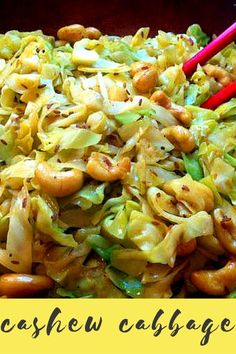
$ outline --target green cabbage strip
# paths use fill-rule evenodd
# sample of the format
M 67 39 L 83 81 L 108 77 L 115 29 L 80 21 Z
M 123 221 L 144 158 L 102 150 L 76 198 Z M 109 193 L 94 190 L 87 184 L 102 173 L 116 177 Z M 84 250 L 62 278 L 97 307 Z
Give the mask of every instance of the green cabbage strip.
M 116 286 L 123 291 L 124 291 L 127 296 L 134 298 L 141 297 L 142 295 L 143 289 L 143 285 L 140 281 L 135 278 L 115 269 L 109 265 L 106 269 L 106 273 L 109 278 L 113 283 Z
M 186 172 L 190 174 L 193 179 L 198 181 L 204 177 L 203 170 L 199 161 L 198 157 L 196 153 L 190 154 L 185 154 L 183 153 L 182 155 Z
M 152 109 L 139 109 L 141 110 L 133 111 L 129 111 L 115 115 L 115 119 L 123 125 L 132 123 L 136 121 L 143 116 L 151 116 L 155 114 L 155 111 Z
M 190 36 L 194 37 L 197 43 L 200 47 L 203 47 L 209 42 L 210 38 L 207 34 L 203 32 L 199 24 L 194 24 L 190 26 L 189 27 L 187 30 L 187 34 Z
M 111 245 L 113 244 L 101 236 L 99 235 L 89 235 L 86 240 L 93 250 L 98 254 L 106 261 L 110 261 L 111 257 L 113 251 L 122 248 L 118 245 Z

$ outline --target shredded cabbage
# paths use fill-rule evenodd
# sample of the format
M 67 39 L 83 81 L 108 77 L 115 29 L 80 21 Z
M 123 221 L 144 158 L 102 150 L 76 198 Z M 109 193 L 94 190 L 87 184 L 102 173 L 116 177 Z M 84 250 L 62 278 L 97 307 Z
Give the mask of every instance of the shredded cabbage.
M 181 65 L 208 43 L 210 37 L 204 33 L 199 25 L 194 24 L 183 34 L 159 31 L 156 36 L 150 37 L 148 27 L 141 28 L 133 35 L 121 37 L 105 35 L 95 39 L 84 38 L 75 42 L 57 41 L 39 31 L 25 32 L 11 31 L 0 36 L 0 275 L 11 272 L 34 276 L 39 274 L 54 280 L 54 287 L 35 294 L 39 296 L 75 298 L 93 297 L 191 297 L 205 291 L 192 286 L 191 274 L 196 271 L 220 268 L 224 261 L 235 256 L 236 154 L 236 98 L 220 106 L 214 111 L 201 108 L 201 103 L 220 89 L 221 85 L 216 78 L 209 76 L 203 66 L 198 66 L 192 77 L 186 78 Z M 223 68 L 231 80 L 235 80 L 236 48 L 233 43 L 208 61 L 211 65 Z M 184 127 L 194 143 L 192 151 L 188 149 L 188 141 L 179 136 L 168 137 L 163 128 L 173 128 L 180 125 Z M 155 76 L 151 86 L 144 85 L 151 71 Z

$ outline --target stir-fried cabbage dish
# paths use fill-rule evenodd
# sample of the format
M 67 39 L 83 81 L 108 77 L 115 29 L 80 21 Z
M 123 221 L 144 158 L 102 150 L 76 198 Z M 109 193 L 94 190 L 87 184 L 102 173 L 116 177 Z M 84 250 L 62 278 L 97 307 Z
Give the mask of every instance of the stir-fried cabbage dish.
M 159 31 L 155 37 L 149 37 L 149 28 L 140 28 L 135 34 L 122 37 L 101 34 L 97 29 L 74 25 L 61 28 L 56 39 L 39 31 L 27 32 L 10 31 L 0 35 L 0 281 L 0 297 L 135 298 L 236 297 L 236 97 L 212 111 L 201 107 L 201 103 L 236 79 L 236 45 L 232 43 L 205 64 L 198 67 L 191 77 L 186 77 L 182 69 L 183 63 L 194 55 L 212 39 L 196 24 L 189 27 L 185 35 Z

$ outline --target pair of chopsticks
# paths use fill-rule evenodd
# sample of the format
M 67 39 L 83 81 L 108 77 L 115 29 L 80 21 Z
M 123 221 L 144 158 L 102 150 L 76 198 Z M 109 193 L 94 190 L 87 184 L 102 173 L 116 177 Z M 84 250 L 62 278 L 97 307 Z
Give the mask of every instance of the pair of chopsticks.
M 198 64 L 204 65 L 208 60 L 212 57 L 227 46 L 236 39 L 236 22 L 232 25 L 205 47 L 190 59 L 183 64 L 183 70 L 186 76 L 191 75 L 196 69 Z M 201 107 L 213 110 L 223 103 L 236 96 L 236 80 L 230 84 L 219 91 L 204 102 Z

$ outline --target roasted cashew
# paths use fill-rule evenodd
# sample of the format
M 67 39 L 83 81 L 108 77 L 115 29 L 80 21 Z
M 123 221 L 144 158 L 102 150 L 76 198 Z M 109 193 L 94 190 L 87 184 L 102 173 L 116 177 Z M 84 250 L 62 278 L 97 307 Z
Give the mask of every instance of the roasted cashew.
M 99 39 L 101 35 L 101 32 L 97 29 L 93 27 L 89 27 L 85 28 L 84 26 L 77 24 L 73 24 L 68 26 L 63 27 L 58 30 L 57 35 L 58 39 L 62 41 L 72 42 L 72 43 L 80 40 L 83 38 L 95 39 Z
M 165 108 L 170 111 L 171 114 L 181 123 L 186 126 L 190 126 L 192 119 L 192 114 L 183 107 L 171 102 L 170 98 L 162 91 L 158 90 L 154 92 L 150 98 L 151 101 Z
M 86 38 L 93 39 L 97 39 L 96 40 L 100 38 L 102 34 L 97 28 L 93 27 L 87 27 L 86 29 L 85 27 L 84 36 Z
M 199 290 L 204 292 L 210 295 L 216 295 L 214 296 L 224 295 L 228 294 L 230 291 L 236 287 L 236 260 L 229 260 L 227 264 L 222 268 L 218 270 L 202 270 L 196 271 L 191 274 L 191 281 Z
M 138 91 L 141 93 L 146 93 L 153 89 L 156 85 L 158 75 L 157 71 L 155 67 L 152 67 L 146 70 L 140 71 L 135 74 L 133 78 L 133 85 L 136 89 Z
M 222 86 L 226 86 L 230 84 L 233 80 L 229 72 L 221 67 L 210 64 L 206 64 L 208 65 L 203 66 L 203 68 L 207 75 L 216 79 Z
M 177 120 L 181 123 L 186 126 L 190 126 L 192 121 L 192 114 L 183 107 L 172 103 L 171 106 L 170 111 Z
M 169 97 L 161 90 L 157 90 L 151 95 L 150 100 L 155 103 L 167 109 L 171 108 L 171 101 Z
M 181 126 L 177 125 L 178 126 L 172 126 L 162 129 L 162 132 L 167 139 L 174 145 L 176 149 L 186 153 L 191 151 L 194 150 L 195 146 L 195 141 L 193 136 L 188 129 L 185 128 Z
M 149 91 L 155 87 L 157 82 L 158 74 L 157 68 L 153 65 L 149 63 L 142 62 L 139 62 L 132 64 L 130 69 L 130 73 L 133 78 L 133 85 L 136 89 L 138 91 L 141 93 L 145 93 Z
M 81 25 L 77 24 L 73 24 L 68 26 L 63 27 L 58 30 L 57 35 L 58 39 L 61 40 L 69 42 L 75 42 L 80 40 L 84 37 L 85 27 Z
M 83 181 L 83 173 L 78 169 L 74 169 L 67 171 L 54 171 L 47 161 L 39 163 L 36 169 L 35 173 L 35 177 L 36 181 L 44 191 L 50 195 L 57 197 L 62 197 L 67 196 L 77 191 L 82 187 Z
M 108 156 L 104 154 L 97 152 L 93 152 L 88 160 L 86 172 L 93 178 L 96 180 L 106 182 L 112 182 L 124 178 L 129 171 L 131 166 L 130 159 L 127 157 L 122 158 L 117 164 Z
M 138 62 L 134 62 L 136 63 L 131 64 L 130 69 L 130 73 L 131 77 L 135 77 L 133 76 L 138 72 L 146 70 L 151 68 L 152 66 L 152 64 L 140 61 Z
M 47 276 L 43 275 L 15 274 L 11 273 L 9 274 L 5 274 L 0 276 L 0 295 L 10 297 L 10 298 L 15 297 L 21 297 L 30 296 L 42 291 L 48 290 L 52 288 L 54 284 L 53 280 Z
M 190 175 L 187 174 L 186 176 L 166 182 L 163 187 L 164 191 L 169 194 L 175 196 L 176 200 L 182 202 L 190 211 L 195 212 L 202 211 L 204 210 L 208 212 L 214 208 L 214 197 L 213 193 L 210 188 L 199 182 L 193 180 Z
M 230 213 L 226 214 L 223 209 L 217 208 L 219 209 L 214 210 L 214 222 L 216 233 L 216 235 L 222 246 L 229 252 L 234 255 L 236 255 L 236 226 L 232 216 Z

